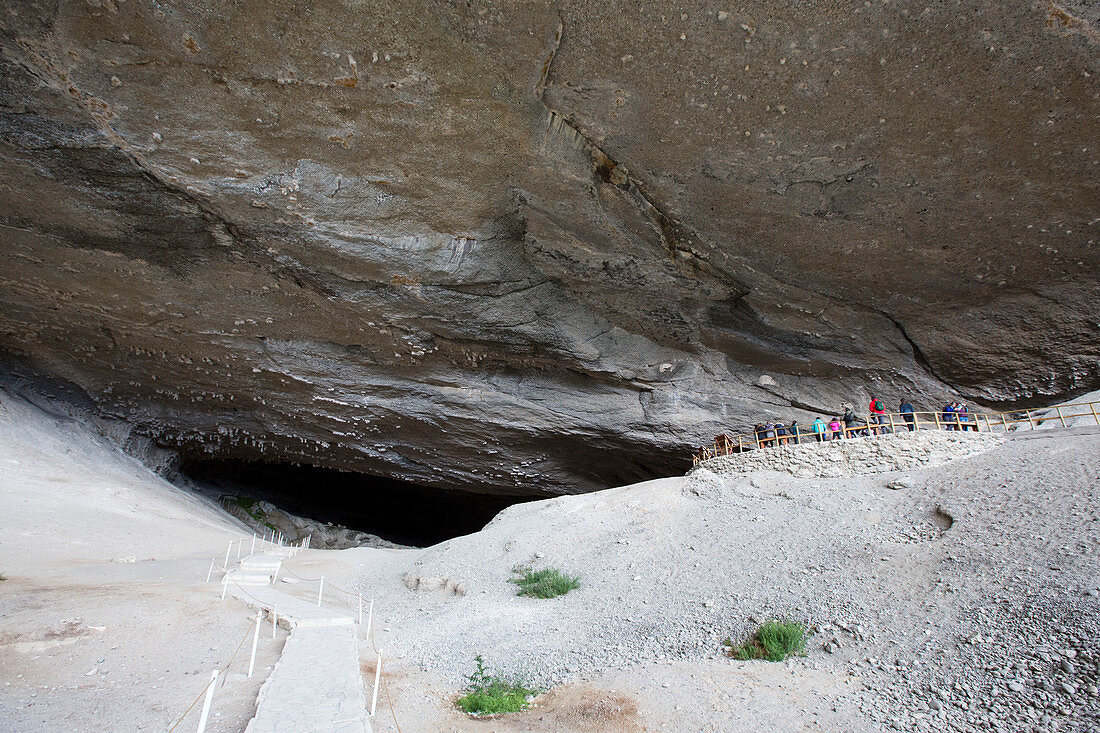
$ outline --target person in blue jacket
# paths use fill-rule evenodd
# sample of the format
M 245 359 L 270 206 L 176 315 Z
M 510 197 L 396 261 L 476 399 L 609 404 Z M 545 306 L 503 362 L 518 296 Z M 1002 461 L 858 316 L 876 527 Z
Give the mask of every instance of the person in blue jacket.
M 915 422 L 914 407 L 907 398 L 903 398 L 900 403 L 899 410 L 910 432 L 915 430 Z

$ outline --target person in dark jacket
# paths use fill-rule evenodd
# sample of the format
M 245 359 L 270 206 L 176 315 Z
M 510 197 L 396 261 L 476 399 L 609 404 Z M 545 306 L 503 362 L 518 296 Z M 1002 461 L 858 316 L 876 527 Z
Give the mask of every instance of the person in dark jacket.
M 915 431 L 915 422 L 914 407 L 907 398 L 903 398 L 900 403 L 899 410 L 910 432 Z
M 955 406 L 955 402 L 949 402 L 944 405 L 941 418 L 944 424 L 944 429 L 949 430 L 959 430 L 956 421 Z
M 858 434 L 865 434 L 865 431 L 859 431 L 858 428 L 864 425 L 855 414 L 850 407 L 846 407 L 843 418 L 845 429 L 845 437 L 852 437 Z

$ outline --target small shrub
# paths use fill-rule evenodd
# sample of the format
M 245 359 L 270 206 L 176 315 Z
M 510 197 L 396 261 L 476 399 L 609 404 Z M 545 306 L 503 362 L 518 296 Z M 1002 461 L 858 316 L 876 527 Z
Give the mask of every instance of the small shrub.
M 465 712 L 472 715 L 489 715 L 522 711 L 528 704 L 530 697 L 538 693 L 537 689 L 527 687 L 525 684 L 507 678 L 499 674 L 490 673 L 486 668 L 482 656 L 475 656 L 476 670 L 467 677 L 469 683 L 465 690 L 465 694 L 456 700 L 456 705 Z
M 509 580 L 520 587 L 516 594 L 537 598 L 551 598 L 565 594 L 581 585 L 579 577 L 565 575 L 555 568 L 549 568 L 538 570 L 520 566 L 512 570 L 521 576 Z
M 782 661 L 792 654 L 801 654 L 805 648 L 805 628 L 802 623 L 795 621 L 768 621 L 759 627 L 749 640 L 740 645 L 736 645 L 727 637 L 726 644 L 729 648 L 728 655 L 740 660 L 764 659 L 771 661 Z
M 234 496 L 231 500 L 256 521 L 276 532 L 275 526 L 271 522 L 267 520 L 266 516 L 257 506 L 259 500 L 250 497 Z

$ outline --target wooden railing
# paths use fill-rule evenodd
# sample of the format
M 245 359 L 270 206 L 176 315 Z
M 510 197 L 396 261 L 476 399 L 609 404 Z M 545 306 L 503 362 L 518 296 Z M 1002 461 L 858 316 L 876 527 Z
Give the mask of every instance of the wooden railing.
M 777 435 L 773 437 L 759 437 L 755 431 L 731 436 L 724 434 L 716 437 L 712 445 L 703 447 L 692 457 L 695 465 L 716 457 L 790 444 L 802 444 L 929 429 L 983 432 L 1008 432 L 1019 429 L 1024 425 L 1034 429 L 1045 423 L 1055 422 L 1057 427 L 1068 427 L 1067 420 L 1086 416 L 1100 426 L 1100 402 L 1094 401 L 1030 410 L 988 413 L 958 413 L 939 411 L 932 412 L 894 413 L 872 416 L 872 420 L 882 418 L 879 422 L 864 422 L 862 417 L 857 424 L 845 427 L 842 421 L 840 431 L 829 431 L 827 422 L 825 433 L 813 433 L 810 425 L 797 425 L 797 435 Z

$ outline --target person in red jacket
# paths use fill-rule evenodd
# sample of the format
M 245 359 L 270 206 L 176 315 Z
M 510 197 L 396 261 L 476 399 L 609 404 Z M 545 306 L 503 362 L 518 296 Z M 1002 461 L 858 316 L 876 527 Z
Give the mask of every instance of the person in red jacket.
M 870 423 L 882 426 L 886 426 L 885 403 L 873 394 L 869 405 L 870 417 Z M 873 429 L 874 434 L 885 434 L 889 430 L 885 427 Z

